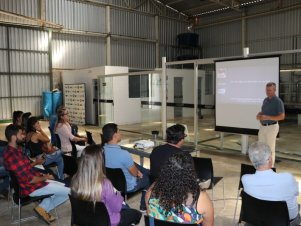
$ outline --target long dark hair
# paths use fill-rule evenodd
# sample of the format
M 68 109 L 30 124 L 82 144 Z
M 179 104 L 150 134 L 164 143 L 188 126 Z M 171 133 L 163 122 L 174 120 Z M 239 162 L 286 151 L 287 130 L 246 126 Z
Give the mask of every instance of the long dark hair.
M 193 160 L 190 154 L 182 152 L 173 155 L 164 165 L 162 169 L 158 179 L 152 190 L 151 198 L 155 198 L 159 199 L 159 205 L 168 213 L 174 207 L 176 212 L 180 212 L 182 209 L 182 204 L 184 204 L 188 197 L 188 193 L 191 193 L 193 198 L 193 205 L 197 200 L 200 192 L 200 188 L 197 182 L 197 178 L 193 163 Z
M 39 121 L 37 117 L 33 116 L 29 118 L 27 122 L 27 126 L 26 131 L 27 133 L 32 132 L 36 132 L 36 130 L 34 126 L 38 121 Z

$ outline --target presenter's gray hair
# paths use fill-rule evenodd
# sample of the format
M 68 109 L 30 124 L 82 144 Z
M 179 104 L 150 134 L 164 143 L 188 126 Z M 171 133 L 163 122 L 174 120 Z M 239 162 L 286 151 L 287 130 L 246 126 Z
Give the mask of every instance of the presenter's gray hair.
M 268 82 L 266 85 L 266 87 L 269 87 L 274 86 L 275 89 L 276 87 L 276 83 L 272 82 Z
M 248 151 L 249 157 L 254 167 L 257 169 L 258 167 L 266 165 L 270 156 L 271 156 L 271 152 L 270 148 L 266 143 L 260 142 L 253 142 L 249 147 Z

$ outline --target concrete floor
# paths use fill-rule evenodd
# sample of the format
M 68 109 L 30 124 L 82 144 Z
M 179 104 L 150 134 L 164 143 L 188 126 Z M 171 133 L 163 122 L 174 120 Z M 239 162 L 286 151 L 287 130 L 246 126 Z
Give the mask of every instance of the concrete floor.
M 201 145 L 198 146 L 197 150 L 193 155 L 212 158 L 214 167 L 214 172 L 216 176 L 222 176 L 225 184 L 225 207 L 223 207 L 222 194 L 222 184 L 220 181 L 215 188 L 214 197 L 218 201 L 214 201 L 215 215 L 215 226 L 228 226 L 232 225 L 236 200 L 237 190 L 239 181 L 240 167 L 241 162 L 250 164 L 248 158 L 240 153 L 240 135 L 229 135 L 225 136 L 224 145 L 224 150 L 219 150 L 220 144 L 219 133 L 213 131 L 214 126 L 211 119 L 204 119 L 199 125 L 199 129 Z M 277 172 L 290 172 L 295 176 L 299 183 L 301 182 L 301 171 L 300 126 L 293 124 L 281 125 L 281 136 L 277 141 L 277 156 L 281 161 L 276 163 Z M 120 127 L 124 139 L 134 140 L 141 139 L 151 139 L 151 130 L 160 129 L 160 123 L 145 123 L 133 125 L 121 126 Z M 0 199 L 0 225 L 3 226 L 11 225 L 10 214 L 7 200 Z M 60 225 L 65 226 L 70 225 L 70 204 L 69 200 L 58 208 L 60 219 Z M 86 126 L 84 127 L 79 127 L 80 133 L 84 133 L 85 129 L 90 130 L 96 143 L 100 142 L 100 128 L 92 126 Z M 188 126 L 189 134 L 188 139 L 193 140 L 192 119 L 183 119 L 176 122 L 184 123 Z M 131 207 L 139 209 L 140 194 L 128 200 L 128 203 Z M 21 224 L 25 226 L 46 225 L 38 219 L 34 219 Z M 23 216 L 29 216 L 33 214 L 34 205 L 23 207 Z M 0 139 L 4 139 L 4 129 L 7 124 L 0 124 Z M 44 121 L 41 124 L 47 133 L 48 122 Z M 144 159 L 144 166 L 149 169 L 149 159 Z M 249 142 L 256 141 L 257 136 L 249 136 Z M 139 163 L 139 156 L 132 155 L 135 161 Z M 238 206 L 237 217 L 240 210 L 240 201 Z M 139 225 L 144 226 L 143 218 Z M 17 217 L 17 209 L 14 209 L 15 215 Z M 301 204 L 301 194 L 298 199 Z M 211 197 L 211 190 L 207 192 Z M 123 131 L 125 130 L 134 132 L 136 133 Z M 56 226 L 56 223 L 51 224 Z

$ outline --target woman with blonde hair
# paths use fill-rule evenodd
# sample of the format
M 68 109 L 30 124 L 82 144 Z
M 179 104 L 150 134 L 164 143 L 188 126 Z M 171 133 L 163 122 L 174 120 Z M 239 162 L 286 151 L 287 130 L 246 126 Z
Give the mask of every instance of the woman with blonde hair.
M 72 145 L 69 141 L 77 142 L 82 141 L 86 142 L 87 138 L 86 137 L 78 136 L 72 134 L 71 126 L 69 122 L 69 118 L 67 109 L 62 106 L 57 109 L 58 121 L 56 125 L 55 132 L 57 135 L 58 133 L 61 143 L 61 150 L 66 153 L 71 153 L 72 151 Z M 85 147 L 86 146 L 81 146 L 76 144 L 77 153 L 77 157 L 80 157 L 82 151 Z
M 128 208 L 123 201 L 123 198 L 119 191 L 116 190 L 111 183 L 106 177 L 103 170 L 104 166 L 104 161 L 102 153 L 101 146 L 97 145 L 91 145 L 86 147 L 83 151 L 81 156 L 79 160 L 77 173 L 73 176 L 71 184 L 71 195 L 82 200 L 97 202 L 103 202 L 107 208 L 110 218 L 111 226 L 126 226 L 130 225 L 134 223 L 139 223 L 141 217 L 141 213 L 136 210 Z

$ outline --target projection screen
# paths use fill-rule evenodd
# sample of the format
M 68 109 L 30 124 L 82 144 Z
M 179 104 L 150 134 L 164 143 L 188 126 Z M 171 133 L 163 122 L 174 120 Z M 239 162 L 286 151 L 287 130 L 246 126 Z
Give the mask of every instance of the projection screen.
M 216 93 L 215 97 L 216 115 L 216 121 L 215 130 L 217 131 L 244 134 L 252 134 L 257 135 L 259 127 L 259 121 L 256 120 L 256 114 L 261 111 L 261 107 L 263 100 L 266 96 L 265 89 L 265 85 L 269 82 L 275 82 L 277 85 L 277 94 L 278 96 L 279 80 L 279 75 L 280 71 L 279 64 L 279 56 L 270 56 L 272 57 L 239 59 L 226 61 L 215 61 L 216 77 Z

